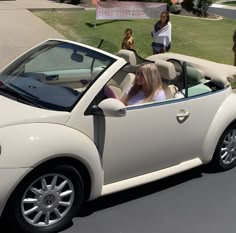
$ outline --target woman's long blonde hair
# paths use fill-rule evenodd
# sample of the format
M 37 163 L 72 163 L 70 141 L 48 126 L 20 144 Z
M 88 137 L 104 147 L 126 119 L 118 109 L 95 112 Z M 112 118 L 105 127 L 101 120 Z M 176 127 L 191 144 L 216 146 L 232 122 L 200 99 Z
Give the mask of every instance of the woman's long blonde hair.
M 145 100 L 144 98 L 143 103 L 153 101 L 156 94 L 158 90 L 162 89 L 162 83 L 159 71 L 158 72 L 157 66 L 153 63 L 144 63 L 139 66 L 138 72 L 141 72 L 144 78 L 146 83 L 146 87 L 144 91 L 143 89 L 145 96 Z M 125 104 L 127 104 L 130 99 L 134 96 L 141 90 L 142 90 L 142 87 L 136 84 L 136 77 L 133 85 L 125 99 Z

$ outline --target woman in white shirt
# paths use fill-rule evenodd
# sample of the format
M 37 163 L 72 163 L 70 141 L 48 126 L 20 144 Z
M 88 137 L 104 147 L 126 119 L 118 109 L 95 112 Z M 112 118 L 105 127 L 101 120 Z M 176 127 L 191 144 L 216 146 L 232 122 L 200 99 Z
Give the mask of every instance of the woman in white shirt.
M 141 65 L 140 65 L 139 69 L 136 75 L 133 86 L 130 89 L 122 98 L 121 101 L 126 105 L 131 105 L 148 102 L 165 100 L 165 94 L 162 88 L 162 83 L 160 75 L 156 65 L 153 63 L 145 63 Z

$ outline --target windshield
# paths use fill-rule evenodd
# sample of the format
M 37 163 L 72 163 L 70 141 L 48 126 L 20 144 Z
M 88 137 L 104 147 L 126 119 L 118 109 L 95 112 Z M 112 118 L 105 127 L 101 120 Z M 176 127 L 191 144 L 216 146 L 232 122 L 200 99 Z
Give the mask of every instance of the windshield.
M 48 109 L 62 111 L 71 111 L 82 95 L 97 78 L 116 60 L 103 54 L 84 47 L 65 42 L 57 41 L 49 41 L 37 47 L 21 57 L 3 71 L 0 77 L 0 94 L 31 105 Z

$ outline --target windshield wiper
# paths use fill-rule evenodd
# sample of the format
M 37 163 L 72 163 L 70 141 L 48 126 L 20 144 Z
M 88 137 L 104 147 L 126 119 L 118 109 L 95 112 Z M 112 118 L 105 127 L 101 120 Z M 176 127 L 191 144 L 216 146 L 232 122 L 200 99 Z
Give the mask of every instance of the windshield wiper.
M 36 99 L 38 99 L 37 97 L 31 98 L 34 96 L 32 95 L 27 94 L 27 95 L 17 92 L 12 88 L 11 89 L 8 85 L 4 84 L 5 85 L 0 85 L 0 91 L 1 93 L 6 95 L 10 97 L 13 97 L 20 102 L 30 103 L 31 105 L 41 108 L 45 108 L 37 102 Z M 11 86 L 14 86 L 12 83 Z M 15 88 L 17 89 L 16 86 Z M 21 89 L 20 87 L 19 89 Z

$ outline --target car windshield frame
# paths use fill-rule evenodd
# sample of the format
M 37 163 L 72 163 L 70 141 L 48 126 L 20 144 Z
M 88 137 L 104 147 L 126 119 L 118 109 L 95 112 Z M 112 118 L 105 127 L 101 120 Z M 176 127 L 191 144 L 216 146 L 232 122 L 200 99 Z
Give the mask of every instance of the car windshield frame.
M 64 111 L 70 112 L 82 97 L 93 84 L 116 60 L 116 59 L 100 52 L 87 47 L 82 44 L 71 43 L 66 41 L 54 40 L 49 40 L 30 50 L 17 59 L 2 71 L 0 78 L 0 94 L 20 102 L 49 110 Z

